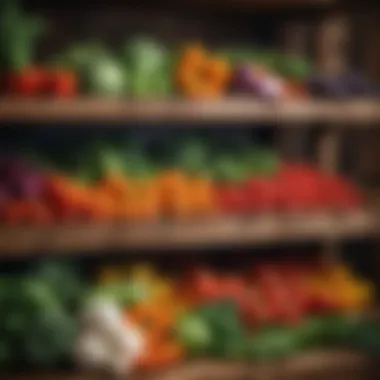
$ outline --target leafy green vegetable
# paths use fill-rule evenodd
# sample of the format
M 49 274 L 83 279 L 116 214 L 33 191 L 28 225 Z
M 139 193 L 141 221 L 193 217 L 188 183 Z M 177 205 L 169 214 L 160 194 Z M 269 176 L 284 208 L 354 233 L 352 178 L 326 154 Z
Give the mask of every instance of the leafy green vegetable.
M 246 165 L 243 161 L 239 161 L 235 156 L 224 155 L 216 158 L 212 165 L 213 178 L 217 181 L 224 182 L 239 182 L 243 181 L 246 177 L 248 173 Z
M 292 354 L 299 348 L 298 343 L 298 335 L 296 331 L 286 328 L 268 328 L 254 334 L 251 338 L 247 348 L 249 357 L 253 359 L 262 360 L 268 360 Z
M 301 57 L 293 55 L 284 56 L 283 58 L 276 63 L 276 71 L 281 75 L 287 78 L 298 80 L 303 80 L 312 73 L 313 69 L 312 65 L 305 59 Z
M 120 62 L 108 55 L 104 55 L 102 56 L 94 57 L 88 64 L 86 68 L 86 72 L 84 76 L 84 82 L 87 89 L 90 93 L 92 93 L 104 96 L 119 96 L 127 91 L 127 79 L 125 70 Z
M 0 361 L 5 367 L 14 366 L 24 363 L 38 367 L 54 366 L 68 358 L 71 352 L 76 328 L 74 314 L 84 292 L 83 285 L 71 267 L 62 263 L 49 261 L 41 264 L 34 270 L 26 274 L 16 275 L 1 278 L 0 285 L 0 321 Z
M 129 68 L 131 73 L 130 88 L 132 95 L 138 98 L 142 98 L 165 95 L 170 91 L 171 83 L 171 72 L 172 58 L 164 47 L 155 40 L 145 37 L 135 37 L 128 42 L 124 49 L 124 59 L 125 65 Z
M 0 64 L 2 69 L 13 71 L 21 70 L 28 66 L 32 63 L 36 43 L 44 30 L 44 24 L 43 20 L 37 17 L 26 15 L 21 9 L 18 1 L 3 0 L 0 5 Z
M 194 355 L 201 354 L 207 352 L 207 349 L 211 346 L 213 337 L 212 336 L 211 330 L 206 320 L 196 313 L 188 313 L 180 318 L 176 324 L 175 329 L 177 335 L 179 339 L 184 346 L 188 350 L 190 354 Z
M 181 169 L 188 173 L 193 174 L 199 174 L 205 171 L 205 169 L 207 166 L 207 160 L 208 156 L 206 147 L 200 140 L 194 139 L 187 139 L 184 143 L 180 144 L 178 151 L 178 155 L 176 159 L 176 162 Z
M 240 320 L 237 307 L 234 302 L 226 301 L 222 301 L 201 307 L 196 310 L 196 315 L 200 318 L 204 320 L 212 334 L 212 340 L 209 347 L 207 348 L 207 352 L 211 355 L 221 356 L 231 358 L 243 357 L 245 355 L 246 347 L 246 332 Z

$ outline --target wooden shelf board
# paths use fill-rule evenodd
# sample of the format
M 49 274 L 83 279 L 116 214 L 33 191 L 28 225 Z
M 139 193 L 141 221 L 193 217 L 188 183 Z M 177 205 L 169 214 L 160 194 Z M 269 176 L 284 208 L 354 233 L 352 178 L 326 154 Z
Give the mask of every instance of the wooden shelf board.
M 130 376 L 131 380 L 176 380 L 180 379 L 187 380 L 198 380 L 202 379 L 217 380 L 234 380 L 238 379 L 257 380 L 287 379 L 291 380 L 308 379 L 320 380 L 333 379 L 347 379 L 358 380 L 364 378 L 374 366 L 373 360 L 356 352 L 335 349 L 331 350 L 309 352 L 297 355 L 291 358 L 269 363 L 262 363 L 248 364 L 214 360 L 195 360 L 178 366 L 159 373 L 145 376 Z M 19 375 L 8 375 L 14 380 L 86 380 L 105 379 L 107 376 L 78 374 L 47 374 Z
M 273 11 L 294 10 L 323 9 L 340 4 L 342 0 L 183 0 L 180 2 L 172 0 L 162 0 L 158 1 L 146 0 L 129 0 L 125 6 L 130 7 L 138 6 L 153 9 L 160 8 L 186 10 L 195 10 L 220 11 Z M 75 7 L 75 2 L 73 4 L 61 1 L 56 1 L 53 7 L 60 7 L 66 4 L 66 8 Z M 41 1 L 35 0 L 24 0 L 29 7 L 40 6 Z M 119 0 L 107 0 L 108 5 L 116 5 L 120 6 Z M 105 5 L 101 2 L 92 2 L 94 8 L 98 8 Z M 79 3 L 85 4 L 90 2 L 87 0 L 79 0 Z M 50 7 L 48 3 L 43 6 Z
M 26 256 L 38 252 L 43 253 L 98 252 L 108 249 L 155 249 L 166 248 L 170 249 L 213 245 L 240 244 L 263 244 L 273 242 L 340 239 L 350 237 L 364 237 L 374 235 L 378 232 L 378 220 L 376 216 L 362 210 L 340 214 L 332 214 L 326 213 L 281 215 L 273 214 L 259 216 L 218 218 L 193 221 L 122 224 L 79 224 L 43 227 L 25 226 L 13 227 L 5 226 L 0 228 L 0 256 L 12 258 Z
M 232 11 L 252 10 L 253 11 L 281 11 L 289 9 L 289 10 L 314 8 L 321 8 L 330 7 L 338 4 L 342 1 L 336 0 L 208 0 L 204 1 L 198 0 L 185 0 L 181 2 L 181 8 L 187 7 L 193 9 L 227 10 Z M 174 0 L 166 0 L 165 3 L 171 5 Z
M 283 123 L 326 122 L 342 123 L 348 125 L 376 123 L 380 121 L 380 101 L 369 100 L 345 101 L 327 101 L 301 100 L 274 102 L 261 102 L 253 99 L 241 98 L 229 98 L 212 101 L 190 101 L 180 100 L 142 101 L 87 98 L 53 100 L 45 99 L 16 99 L 2 98 L 0 102 L 0 121 L 19 122 L 53 123 L 68 122 L 91 123 L 104 122 L 108 123 L 137 122 L 157 123 L 162 122 L 203 122 L 208 124 L 233 122 L 235 123 L 254 122 Z

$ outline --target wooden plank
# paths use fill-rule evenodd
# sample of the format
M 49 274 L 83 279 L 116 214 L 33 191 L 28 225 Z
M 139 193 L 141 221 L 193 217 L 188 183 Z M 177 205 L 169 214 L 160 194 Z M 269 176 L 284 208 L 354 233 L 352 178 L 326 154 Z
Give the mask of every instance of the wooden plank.
M 191 10 L 203 10 L 226 11 L 277 11 L 301 9 L 324 9 L 341 3 L 341 0 L 252 0 L 183 0 L 179 2 L 172 0 L 162 0 L 158 1 L 150 0 L 130 0 L 125 6 L 140 6 L 152 8 L 182 9 Z M 25 0 L 27 7 L 32 8 L 38 6 L 42 3 L 37 0 Z M 53 7 L 59 7 L 66 4 L 66 8 L 74 7 L 75 3 L 70 4 L 60 1 L 56 1 Z M 108 0 L 108 5 L 121 5 L 117 0 Z M 80 0 L 78 4 L 84 4 L 89 3 L 89 0 Z M 92 2 L 93 6 L 101 6 L 102 2 Z M 47 2 L 46 6 L 50 6 Z
M 19 99 L 0 99 L 0 121 L 50 123 L 68 122 L 72 123 L 101 122 L 146 122 L 150 123 L 171 122 L 189 122 L 222 123 L 232 122 L 236 123 L 259 122 L 288 123 L 327 122 L 343 122 L 348 125 L 380 122 L 380 101 L 361 100 L 353 101 L 322 101 L 304 100 L 269 102 L 261 102 L 254 99 L 244 98 L 229 98 L 213 101 L 157 100 L 145 101 L 81 98 L 73 100 Z
M 310 379 L 316 380 L 339 379 L 362 380 L 370 373 L 374 366 L 373 360 L 361 354 L 345 350 L 334 349 L 336 350 L 322 350 L 303 353 L 285 360 L 267 363 L 256 363 L 250 364 L 216 360 L 194 360 L 164 371 L 146 376 L 131 376 L 130 380 L 175 380 L 179 379 L 188 380 L 199 380 L 203 379 L 214 380 L 238 380 L 242 379 L 249 380 L 288 380 Z M 8 375 L 13 380 L 84 380 L 109 379 L 106 375 L 100 375 L 45 373 L 47 374 L 23 375 Z
M 0 257 L 5 258 L 14 258 L 28 256 L 38 253 L 50 252 L 70 254 L 83 251 L 90 253 L 100 252 L 106 249 L 153 249 L 158 250 L 162 248 L 174 249 L 179 248 L 230 244 L 234 245 L 255 243 L 260 244 L 289 241 L 302 241 L 318 239 L 333 240 L 351 237 L 361 237 L 370 236 L 378 231 L 378 219 L 368 212 L 362 211 L 334 214 L 322 212 L 313 214 L 265 215 L 257 216 L 208 219 L 184 222 L 117 224 L 104 224 L 94 225 L 90 224 L 41 227 L 0 227 Z

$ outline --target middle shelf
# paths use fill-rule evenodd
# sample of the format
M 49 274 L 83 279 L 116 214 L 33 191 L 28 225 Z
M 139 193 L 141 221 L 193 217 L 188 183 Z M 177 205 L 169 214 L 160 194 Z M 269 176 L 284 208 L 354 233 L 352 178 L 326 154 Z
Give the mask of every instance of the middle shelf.
M 337 214 L 324 212 L 312 214 L 269 214 L 246 217 L 231 217 L 181 222 L 134 223 L 74 224 L 51 226 L 5 226 L 0 228 L 0 256 L 11 258 L 25 256 L 39 252 L 43 253 L 52 251 L 56 253 L 69 254 L 73 252 L 100 252 L 106 249 L 158 249 L 162 248 L 171 249 L 202 245 L 243 244 L 252 243 L 263 244 L 272 242 L 299 241 L 319 239 L 323 240 L 375 236 L 379 227 L 379 220 L 376 214 L 363 210 Z

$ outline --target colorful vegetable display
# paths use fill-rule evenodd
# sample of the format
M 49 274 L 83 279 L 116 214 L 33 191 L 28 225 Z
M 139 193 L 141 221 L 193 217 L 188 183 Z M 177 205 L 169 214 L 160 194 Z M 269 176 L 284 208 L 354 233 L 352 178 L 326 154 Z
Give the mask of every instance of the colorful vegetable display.
M 115 54 L 105 47 L 91 41 L 69 46 L 50 62 L 49 58 L 44 65 L 37 65 L 34 59 L 36 43 L 44 30 L 42 20 L 28 15 L 17 6 L 17 2 L 4 1 L 0 7 L 1 21 L 0 66 L 4 81 L 4 91 L 15 95 L 32 96 L 47 94 L 55 96 L 73 96 L 79 93 L 86 93 L 98 96 L 127 97 L 140 99 L 161 98 L 173 95 L 180 95 L 190 99 L 214 99 L 233 93 L 243 94 L 264 100 L 282 99 L 286 98 L 301 99 L 310 95 L 337 98 L 344 98 L 358 96 L 377 96 L 380 92 L 378 86 L 359 74 L 353 72 L 340 76 L 328 77 L 314 73 L 313 65 L 306 59 L 297 55 L 278 53 L 270 49 L 244 47 L 211 51 L 199 44 L 187 44 L 180 48 L 173 47 L 169 49 L 160 42 L 148 36 L 137 36 L 128 39 L 122 46 L 121 53 Z
M 22 363 L 35 368 L 55 368 L 70 361 L 87 370 L 109 370 L 118 375 L 136 371 L 145 373 L 159 370 L 194 357 L 214 357 L 257 361 L 275 359 L 309 348 L 342 345 L 374 353 L 378 352 L 378 345 L 373 338 L 379 334 L 378 324 L 365 322 L 361 317 L 373 304 L 374 292 L 372 284 L 359 277 L 343 264 L 325 264 L 317 259 L 294 261 L 285 259 L 275 262 L 257 261 L 240 269 L 216 269 L 200 263 L 172 271 L 141 262 L 112 264 L 107 263 L 91 265 L 97 274 L 97 280 L 91 279 L 75 265 L 57 261 L 42 261 L 18 274 L 4 274 L 0 276 L 1 325 L 0 334 L 0 361 L 2 370 L 14 368 Z
M 161 274 L 152 267 L 145 265 L 131 266 L 129 270 L 106 267 L 101 271 L 95 293 L 118 303 L 120 307 L 125 309 L 126 321 L 137 327 L 145 340 L 145 349 L 135 363 L 135 370 L 146 372 L 160 369 L 189 357 L 199 356 L 206 357 L 213 356 L 229 359 L 244 359 L 263 360 L 291 354 L 305 348 L 346 343 L 356 329 L 357 322 L 345 316 L 352 312 L 361 313 L 371 305 L 374 295 L 373 285 L 355 276 L 345 265 L 324 264 L 318 261 L 298 263 L 284 260 L 276 263 L 260 262 L 234 273 L 214 270 L 200 266 L 173 274 Z M 133 288 L 145 289 L 143 297 L 135 298 L 130 296 Z M 123 293 L 122 288 L 130 295 Z
M 359 192 L 351 182 L 339 176 L 324 174 L 307 164 L 281 162 L 273 150 L 255 145 L 247 145 L 227 148 L 208 138 L 184 137 L 181 142 L 169 143 L 158 139 L 154 150 L 160 151 L 156 155 L 146 146 L 136 147 L 132 140 L 117 144 L 89 142 L 76 156 L 77 166 L 67 165 L 60 159 L 48 156 L 32 161 L 27 156 L 4 156 L 0 161 L 0 188 L 1 192 L 0 215 L 3 221 L 10 224 L 45 224 L 78 220 L 96 222 L 115 220 L 128 221 L 155 221 L 162 218 L 172 218 L 182 220 L 222 215 L 253 214 L 269 212 L 313 212 L 323 210 L 347 211 L 359 207 L 362 202 Z M 155 144 L 155 140 L 150 140 L 150 144 Z

